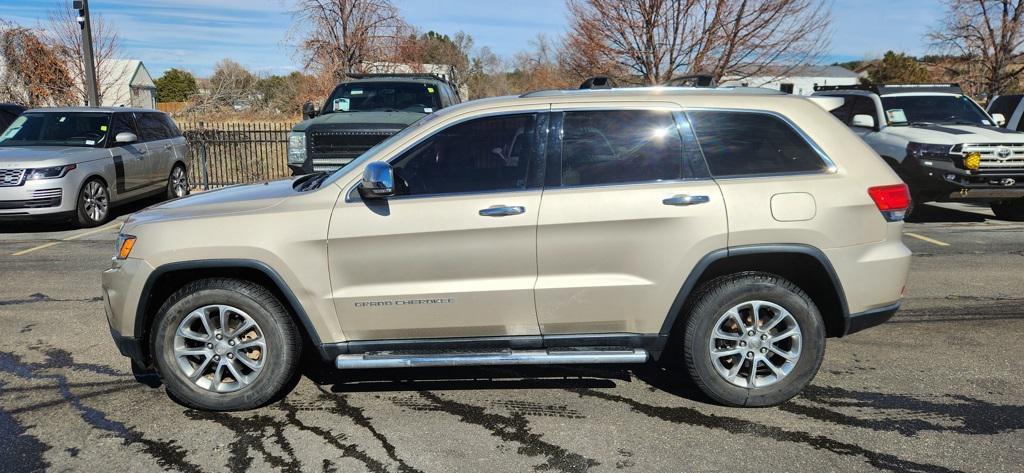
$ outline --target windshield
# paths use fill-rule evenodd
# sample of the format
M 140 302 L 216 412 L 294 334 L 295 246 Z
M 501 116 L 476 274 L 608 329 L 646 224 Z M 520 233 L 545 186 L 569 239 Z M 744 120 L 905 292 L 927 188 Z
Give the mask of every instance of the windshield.
M 17 118 L 0 137 L 0 146 L 64 146 L 103 147 L 107 138 L 110 117 L 110 113 L 80 112 L 58 113 L 53 111 L 44 113 L 26 113 Z
M 431 113 L 440 108 L 440 97 L 437 89 L 433 84 L 425 83 L 401 82 L 354 82 L 339 86 L 332 94 L 325 105 L 323 113 L 357 112 L 364 111 L 397 111 L 421 113 Z
M 924 123 L 958 124 L 977 125 L 993 125 L 988 117 L 972 100 L 965 96 L 943 95 L 911 95 L 909 96 L 890 96 L 881 98 L 882 104 L 886 112 L 887 119 L 891 125 Z

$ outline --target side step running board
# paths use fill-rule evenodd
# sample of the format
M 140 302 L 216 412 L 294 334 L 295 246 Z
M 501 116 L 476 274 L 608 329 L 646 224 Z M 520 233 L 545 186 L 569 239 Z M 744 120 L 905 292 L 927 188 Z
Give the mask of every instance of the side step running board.
M 510 365 L 593 364 L 645 363 L 649 357 L 645 349 L 629 349 L 627 350 L 506 350 L 501 352 L 479 353 L 461 353 L 447 354 L 441 353 L 421 354 L 371 353 L 338 355 L 335 362 L 338 369 L 366 369 L 389 368 Z

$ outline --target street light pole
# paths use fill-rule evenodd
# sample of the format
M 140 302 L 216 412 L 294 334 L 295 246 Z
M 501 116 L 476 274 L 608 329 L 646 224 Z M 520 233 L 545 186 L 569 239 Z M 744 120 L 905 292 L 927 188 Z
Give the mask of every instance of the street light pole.
M 95 65 L 93 51 L 93 45 L 89 13 L 88 0 L 75 0 L 73 3 L 73 8 L 77 9 L 79 14 L 77 19 L 81 27 L 82 33 L 82 47 L 85 76 L 83 80 L 88 99 L 87 106 L 99 106 Z

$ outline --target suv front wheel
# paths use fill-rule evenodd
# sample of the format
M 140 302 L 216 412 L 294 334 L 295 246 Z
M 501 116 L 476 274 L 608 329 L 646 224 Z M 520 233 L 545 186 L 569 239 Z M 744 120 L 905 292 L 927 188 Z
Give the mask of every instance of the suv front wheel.
M 730 406 L 769 406 L 779 404 L 795 396 L 807 386 L 817 372 L 823 357 L 825 342 L 824 324 L 816 306 L 806 293 L 790 281 L 771 274 L 751 272 L 720 277 L 700 287 L 687 315 L 683 351 L 688 372 L 701 390 L 715 401 Z
M 163 305 L 157 315 L 153 335 L 153 351 L 157 369 L 171 396 L 189 407 L 218 411 L 241 410 L 258 407 L 277 398 L 296 374 L 301 352 L 301 338 L 288 312 L 276 297 L 264 287 L 247 281 L 233 279 L 213 278 L 192 282 L 175 292 Z

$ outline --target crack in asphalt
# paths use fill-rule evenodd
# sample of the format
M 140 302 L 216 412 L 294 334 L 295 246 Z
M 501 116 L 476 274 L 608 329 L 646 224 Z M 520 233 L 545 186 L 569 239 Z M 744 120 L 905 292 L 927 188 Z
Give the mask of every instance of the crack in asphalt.
M 789 402 L 779 406 L 781 410 L 837 425 L 861 427 L 877 431 L 895 432 L 911 438 L 924 431 L 951 432 L 967 435 L 992 435 L 1024 429 L 1024 406 L 1000 405 L 960 395 L 945 395 L 954 403 L 943 403 L 924 400 L 902 395 L 850 390 L 836 387 L 807 386 L 800 398 L 820 405 L 816 406 L 795 402 Z M 860 408 L 882 413 L 889 411 L 910 411 L 916 413 L 916 418 L 904 419 L 884 414 L 881 419 L 864 419 L 837 412 L 834 408 Z M 957 426 L 950 426 L 928 421 L 928 419 L 938 419 L 954 422 Z
M 318 388 L 321 392 L 320 399 L 332 402 L 334 406 L 327 409 L 332 413 L 352 419 L 355 424 L 369 431 L 374 438 L 378 440 L 389 457 L 394 461 L 398 463 L 400 472 L 420 472 L 422 471 L 411 466 L 403 459 L 398 456 L 395 447 L 386 436 L 381 433 L 373 426 L 369 417 L 365 415 L 363 409 L 351 405 L 346 396 L 341 396 L 325 392 L 323 388 L 318 386 Z
M 462 422 L 480 426 L 490 431 L 492 435 L 504 441 L 519 443 L 517 453 L 531 457 L 542 456 L 546 458 L 545 462 L 534 468 L 538 470 L 557 470 L 563 472 L 586 471 L 601 464 L 597 461 L 567 450 L 560 446 L 542 440 L 543 435 L 531 432 L 527 418 L 518 412 L 508 416 L 486 413 L 486 408 L 463 403 L 443 398 L 431 392 L 419 391 L 419 395 L 434 406 L 434 410 L 457 416 Z
M 92 427 L 109 433 L 122 439 L 124 446 L 137 445 L 163 468 L 171 468 L 186 472 L 201 472 L 201 468 L 186 459 L 188 453 L 173 441 L 156 440 L 147 438 L 144 434 L 121 422 L 110 419 L 104 411 L 86 405 L 83 401 L 84 397 L 74 393 L 70 382 L 65 375 L 58 373 L 47 373 L 48 370 L 60 369 L 81 371 L 110 376 L 127 376 L 129 375 L 102 365 L 75 362 L 71 354 L 62 349 L 33 346 L 29 348 L 41 351 L 45 358 L 43 362 L 28 363 L 23 361 L 20 356 L 6 352 L 0 352 L 0 371 L 25 379 L 34 380 L 47 380 L 55 382 L 62 401 L 51 405 L 66 403 L 75 409 L 86 423 Z
M 25 299 L 16 299 L 0 300 L 0 306 L 8 306 L 30 304 L 42 302 L 98 302 L 103 300 L 102 296 L 98 296 L 89 298 L 71 299 L 56 299 L 42 293 L 33 293 Z
M 668 407 L 651 405 L 622 396 L 589 389 L 571 390 L 567 390 L 582 397 L 590 397 L 627 405 L 634 411 L 654 418 L 681 425 L 691 425 L 736 434 L 746 434 L 769 439 L 806 445 L 818 450 L 825 450 L 839 455 L 863 457 L 873 467 L 889 471 L 923 473 L 949 473 L 961 471 L 937 465 L 921 463 L 903 459 L 893 455 L 870 450 L 855 444 L 843 442 L 824 436 L 756 423 L 745 419 L 707 414 L 688 407 Z

